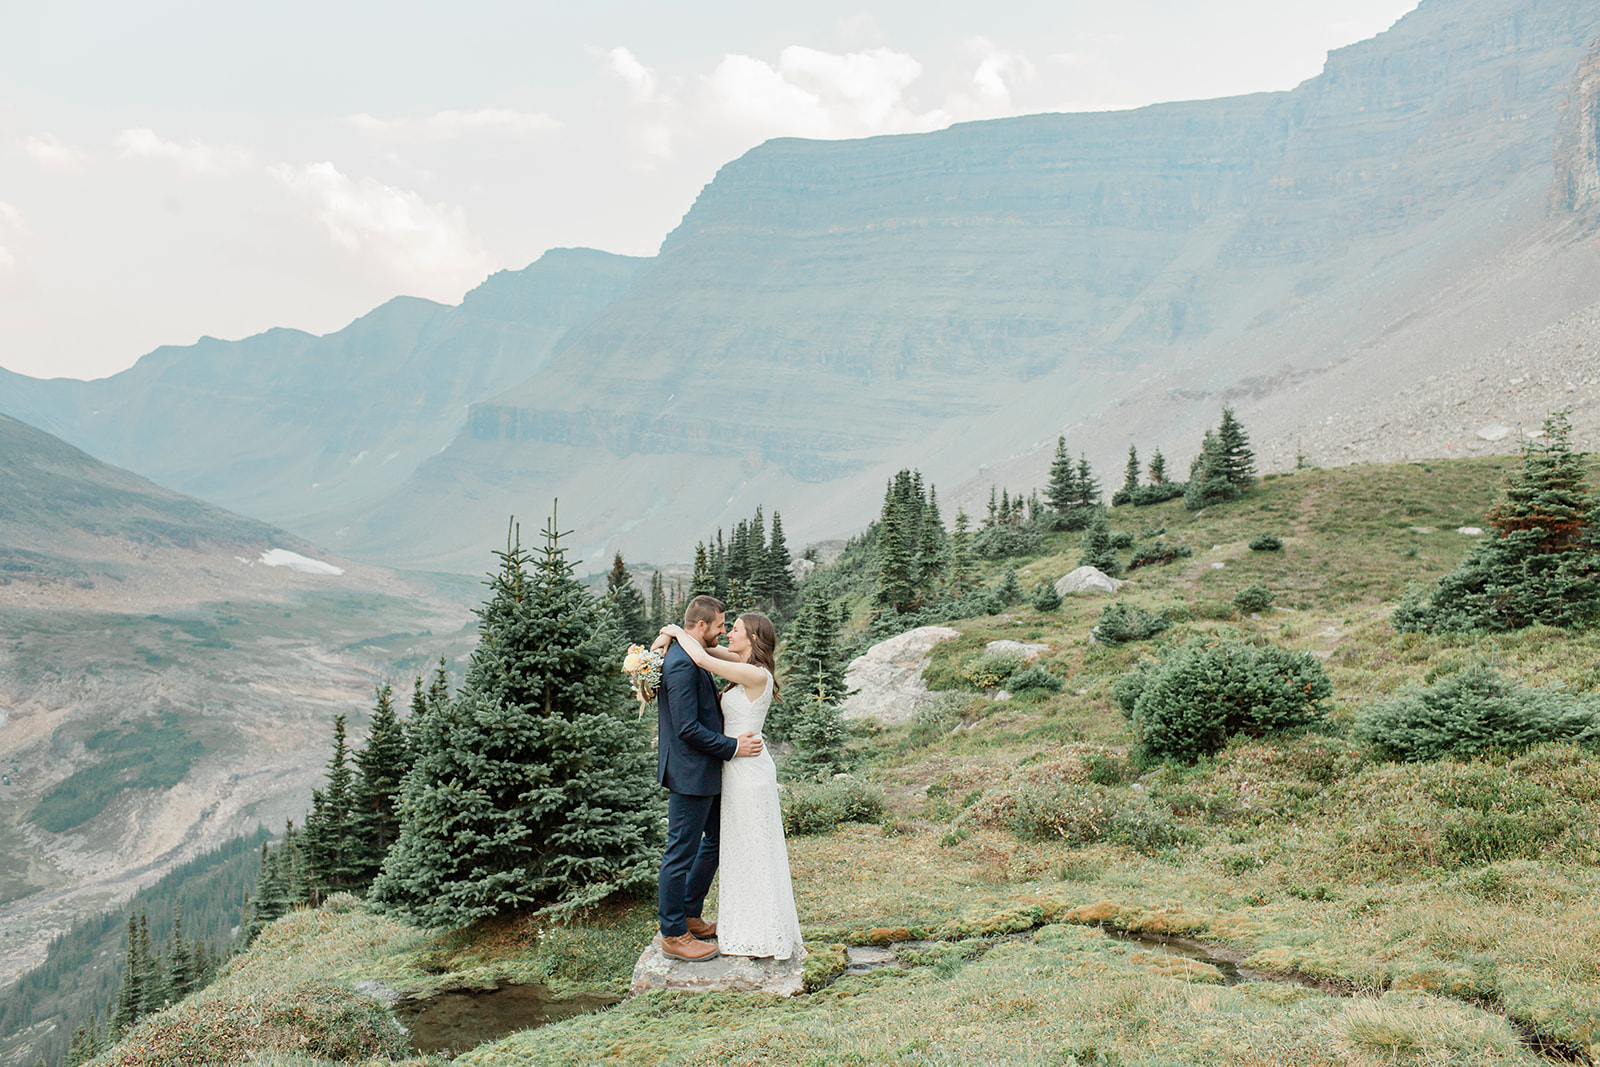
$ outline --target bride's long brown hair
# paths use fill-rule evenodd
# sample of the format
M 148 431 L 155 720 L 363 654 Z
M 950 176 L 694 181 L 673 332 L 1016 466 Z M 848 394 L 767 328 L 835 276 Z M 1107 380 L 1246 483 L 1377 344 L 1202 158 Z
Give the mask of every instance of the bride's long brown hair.
M 759 612 L 749 612 L 739 615 L 738 621 L 743 621 L 750 644 L 750 663 L 766 668 L 772 675 L 772 697 L 776 701 L 779 694 L 775 656 L 777 640 L 775 627 L 769 617 Z M 733 688 L 731 683 L 725 688 Z

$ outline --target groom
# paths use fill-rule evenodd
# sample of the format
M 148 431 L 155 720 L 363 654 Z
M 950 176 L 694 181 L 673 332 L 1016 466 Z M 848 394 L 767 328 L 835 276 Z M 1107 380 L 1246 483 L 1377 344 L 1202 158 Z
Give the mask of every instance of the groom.
M 717 947 L 701 939 L 716 937 L 715 925 L 701 919 L 703 903 L 718 865 L 722 764 L 733 758 L 759 755 L 764 742 L 752 732 L 734 738 L 723 735 L 724 722 L 713 677 L 695 664 L 683 647 L 673 641 L 665 653 L 658 693 L 658 781 L 669 790 L 667 842 L 660 871 L 658 905 L 663 954 L 675 959 L 698 962 L 718 955 Z M 716 598 L 700 594 L 688 603 L 682 627 L 706 648 L 715 647 L 724 630 L 725 606 Z

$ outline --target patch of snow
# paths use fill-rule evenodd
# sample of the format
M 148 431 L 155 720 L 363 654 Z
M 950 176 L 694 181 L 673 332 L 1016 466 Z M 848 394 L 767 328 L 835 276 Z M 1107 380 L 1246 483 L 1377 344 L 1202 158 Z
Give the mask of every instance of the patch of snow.
M 395 459 L 401 454 L 398 450 L 390 453 L 384 458 L 383 463 L 387 464 L 389 462 Z
M 272 567 L 285 567 L 300 573 L 336 576 L 345 573 L 342 568 L 286 550 L 274 548 L 261 553 L 260 562 Z
M 1458 534 L 1470 536 L 1481 536 L 1484 532 L 1481 528 L 1469 526 L 1464 526 L 1457 529 Z
M 350 465 L 353 466 L 359 463 L 369 454 L 368 450 L 362 450 L 350 461 Z

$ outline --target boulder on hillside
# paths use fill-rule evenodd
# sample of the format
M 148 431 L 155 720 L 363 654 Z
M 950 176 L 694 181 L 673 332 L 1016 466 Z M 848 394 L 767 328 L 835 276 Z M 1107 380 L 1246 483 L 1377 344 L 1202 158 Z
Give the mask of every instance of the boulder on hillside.
M 1099 593 L 1116 594 L 1124 582 L 1109 576 L 1091 566 L 1081 566 L 1064 576 L 1055 583 L 1055 591 L 1062 596 L 1084 593 Z
M 656 940 L 652 942 L 637 961 L 630 987 L 630 993 L 637 994 L 654 989 L 680 990 L 693 992 L 728 991 L 763 993 L 788 997 L 802 992 L 805 951 L 802 947 L 788 960 L 720 955 L 702 962 L 687 962 L 666 957 Z
M 841 705 L 844 718 L 874 718 L 886 723 L 908 721 L 926 701 L 929 693 L 922 680 L 922 674 L 930 662 L 929 651 L 938 643 L 960 636 L 960 631 L 947 627 L 930 626 L 917 628 L 877 643 L 849 664 L 844 681 L 852 692 Z

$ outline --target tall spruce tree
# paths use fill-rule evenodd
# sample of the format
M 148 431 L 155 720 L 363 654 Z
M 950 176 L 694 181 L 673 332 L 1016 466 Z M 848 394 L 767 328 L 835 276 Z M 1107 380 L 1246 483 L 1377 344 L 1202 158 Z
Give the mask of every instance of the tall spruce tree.
M 1111 545 L 1109 524 L 1104 512 L 1096 515 L 1084 533 L 1080 548 L 1079 566 L 1091 566 L 1111 577 L 1121 572 L 1121 563 L 1116 551 Z
M 612 566 L 607 575 L 606 589 L 607 593 L 606 605 L 624 636 L 630 643 L 650 644 L 658 630 L 650 626 L 642 593 L 637 586 L 619 551 L 615 553 Z
M 1077 503 L 1079 507 L 1090 508 L 1098 506 L 1100 502 L 1101 490 L 1099 482 L 1093 475 L 1092 470 L 1085 456 L 1081 454 L 1077 470 Z
M 922 597 L 927 600 L 933 599 L 937 594 L 947 571 L 949 559 L 949 539 L 941 517 L 935 489 L 930 484 L 923 510 L 917 558 Z
M 1206 430 L 1201 449 L 1191 466 L 1189 479 L 1184 496 L 1185 509 L 1197 511 L 1215 504 L 1238 499 L 1241 489 L 1230 480 L 1228 459 L 1220 439 L 1214 430 Z
M 651 630 L 656 631 L 672 620 L 665 591 L 663 576 L 659 569 L 652 572 L 651 582 L 649 614 Z
M 850 770 L 845 755 L 846 732 L 838 701 L 830 696 L 826 686 L 819 677 L 817 687 L 804 695 L 794 715 L 790 735 L 792 741 L 791 752 L 784 764 L 785 776 L 802 779 L 822 780 Z
M 1046 499 L 1054 510 L 1064 515 L 1076 505 L 1080 496 L 1076 469 L 1066 448 L 1065 438 L 1060 436 L 1050 469 L 1046 492 Z
M 1429 594 L 1412 593 L 1391 615 L 1391 622 L 1400 631 L 1510 631 L 1538 623 L 1569 629 L 1600 623 L 1600 502 L 1587 483 L 1588 455 L 1571 449 L 1569 415 L 1564 410 L 1545 419 L 1545 438 L 1523 442 L 1520 466 L 1507 475 L 1505 499 L 1485 516 L 1494 534 L 1483 539 Z
M 331 893 L 348 890 L 355 886 L 359 862 L 355 845 L 353 813 L 354 783 L 346 737 L 347 717 L 341 712 L 335 717 L 333 753 L 329 759 L 326 790 L 313 790 L 313 809 L 306 819 L 303 845 L 307 866 L 314 889 L 313 902 L 317 903 Z
M 398 837 L 399 819 L 397 808 L 401 787 L 411 763 L 410 744 L 395 711 L 391 686 L 386 683 L 377 687 L 375 705 L 366 744 L 354 755 L 357 770 L 351 806 L 352 836 L 352 879 L 355 889 L 367 888 L 381 869 L 384 858 Z M 425 699 L 419 675 L 414 683 L 413 710 Z
M 905 509 L 891 486 L 885 497 L 878 530 L 878 564 L 874 603 L 880 612 L 907 613 L 914 609 L 916 602 L 915 556 L 908 541 Z
M 1140 462 L 1136 446 L 1130 443 L 1125 473 L 1124 483 L 1122 487 L 1123 491 L 1130 494 L 1139 487 L 1139 481 L 1141 470 Z
M 792 609 L 796 593 L 796 587 L 790 568 L 791 564 L 790 551 L 787 545 L 780 514 L 775 511 L 772 519 L 770 535 L 763 559 L 762 571 L 758 587 L 758 596 L 771 606 L 775 614 L 782 618 Z
M 1167 479 L 1166 462 L 1164 457 L 1159 448 L 1154 451 L 1148 466 L 1148 480 L 1151 485 L 1160 485 L 1165 483 Z
M 705 543 L 699 542 L 696 547 L 694 565 L 690 583 L 689 598 L 701 595 L 716 595 L 717 583 L 716 578 L 711 568 L 709 552 Z
M 1256 479 L 1253 451 L 1249 448 L 1247 435 L 1230 406 L 1222 409 L 1221 420 L 1216 432 L 1216 445 L 1224 477 L 1242 494 L 1254 486 Z
M 958 508 L 950 540 L 949 584 L 958 596 L 971 590 L 978 583 L 973 542 L 974 535 L 970 527 L 970 521 L 963 509 Z
M 458 927 L 504 911 L 529 907 L 551 916 L 566 915 L 620 892 L 653 885 L 659 858 L 662 807 L 654 780 L 648 737 L 628 709 L 628 693 L 618 665 L 623 643 L 597 604 L 574 577 L 553 515 L 543 531 L 544 547 L 536 556 L 524 550 L 513 531 L 490 582 L 491 596 L 479 611 L 480 638 L 463 686 L 444 714 L 431 716 L 403 790 L 401 834 L 372 890 L 371 897 L 402 915 L 428 925 Z

